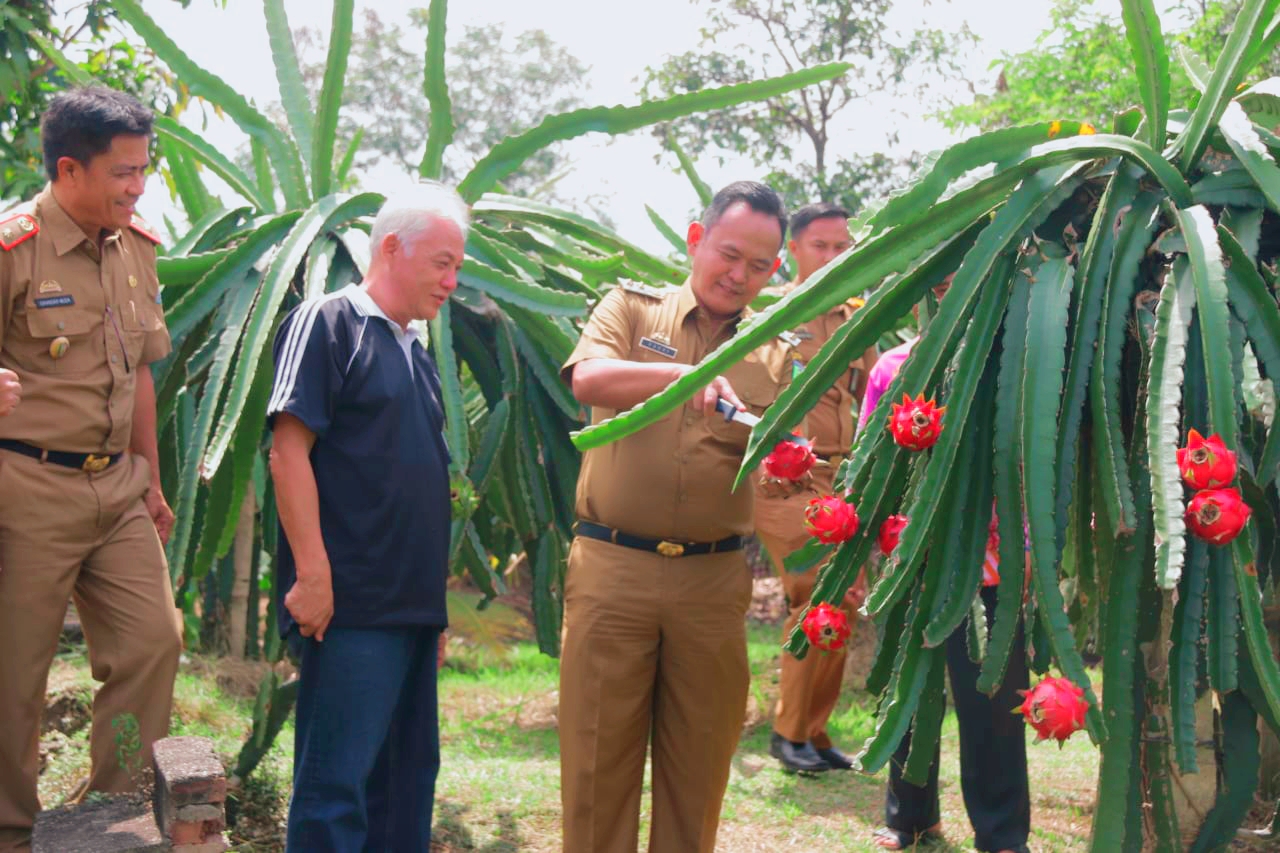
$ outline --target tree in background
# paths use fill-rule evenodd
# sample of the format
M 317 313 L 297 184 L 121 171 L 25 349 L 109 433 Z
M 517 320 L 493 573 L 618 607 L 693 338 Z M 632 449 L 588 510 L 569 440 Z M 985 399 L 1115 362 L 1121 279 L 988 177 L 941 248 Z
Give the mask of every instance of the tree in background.
M 892 4 L 887 0 L 711 0 L 700 48 L 668 59 L 662 66 L 648 69 L 641 96 L 651 98 L 696 91 L 706 87 L 742 82 L 823 62 L 844 61 L 853 65 L 850 74 L 809 89 L 732 109 L 694 117 L 654 131 L 661 138 L 671 138 L 692 157 L 715 149 L 749 155 L 757 165 L 774 170 L 764 180 L 779 189 L 793 206 L 818 199 L 840 202 L 851 210 L 903 183 L 919 159 L 914 153 L 903 159 L 880 153 L 869 155 L 831 151 L 831 136 L 838 118 L 879 95 L 916 94 L 932 79 L 957 75 L 955 58 L 960 47 L 973 38 L 967 30 L 952 34 L 923 28 L 905 36 L 890 30 L 886 20 Z M 884 129 L 886 148 L 897 144 L 896 134 L 889 128 Z
M 1141 95 L 1122 19 L 1096 10 L 1092 0 L 1056 0 L 1051 12 L 1051 25 L 1038 36 L 1033 49 L 1003 56 L 989 67 L 1001 69 L 992 93 L 976 94 L 972 102 L 954 105 L 937 116 L 950 128 L 973 126 L 985 130 L 1028 123 L 1052 116 L 1088 121 L 1101 128 L 1110 126 L 1114 115 L 1140 103 Z M 1222 50 L 1241 5 L 1240 0 L 1190 0 L 1170 9 L 1170 29 L 1164 34 L 1170 46 L 1171 103 L 1194 105 L 1200 94 L 1196 80 L 1203 81 Z M 1250 81 L 1280 74 L 1280 58 L 1273 55 L 1253 71 Z
M 114 28 L 115 15 L 108 0 L 93 0 L 80 4 L 58 4 L 50 0 L 5 0 L 0 3 L 0 200 L 17 200 L 34 194 L 47 180 L 42 164 L 38 123 L 51 97 L 69 85 L 66 77 L 40 47 L 41 40 L 63 51 L 75 44 L 73 55 L 79 67 L 101 83 L 130 93 L 162 110 L 167 106 L 161 102 L 171 90 L 152 63 L 140 57 L 138 49 L 128 43 Z M 176 0 L 186 6 L 191 0 Z
M 588 68 L 540 29 L 508 36 L 501 25 L 468 26 L 449 46 L 446 72 L 453 85 L 452 115 L 455 128 L 453 144 L 445 156 L 444 179 L 456 182 L 498 142 L 531 128 L 545 117 L 582 106 Z M 423 92 L 424 71 L 421 44 L 427 32 L 427 9 L 409 9 L 410 30 L 414 35 L 405 46 L 405 30 L 385 21 L 373 10 L 364 11 L 363 32 L 354 40 L 347 76 L 348 100 L 338 126 L 338 138 L 345 148 L 360 130 L 364 132 L 354 166 L 365 169 L 386 160 L 415 173 L 424 153 L 431 113 Z M 503 183 L 506 191 L 516 195 L 535 195 L 544 201 L 555 194 L 548 186 L 567 165 L 558 145 L 537 152 Z M 301 28 L 295 33 L 304 81 L 314 100 L 324 78 L 326 37 L 316 29 Z

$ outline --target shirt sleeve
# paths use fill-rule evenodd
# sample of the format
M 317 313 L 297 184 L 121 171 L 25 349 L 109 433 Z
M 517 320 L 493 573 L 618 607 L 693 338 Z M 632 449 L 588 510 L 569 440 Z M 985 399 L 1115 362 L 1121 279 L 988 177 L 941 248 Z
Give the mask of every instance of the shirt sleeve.
M 164 312 L 153 259 L 151 265 L 151 274 L 146 276 L 146 304 L 141 307 L 144 318 L 144 334 L 141 364 L 150 364 L 167 356 L 172 351 L 172 343 L 164 318 Z
M 272 392 L 267 409 L 268 425 L 273 424 L 276 415 L 283 412 L 298 417 L 315 435 L 323 435 L 331 424 L 335 398 L 341 387 L 346 365 L 342 358 L 342 346 L 336 335 L 333 321 L 321 308 L 324 302 L 313 300 L 296 307 L 281 325 L 274 342 L 273 357 L 275 368 Z
M 628 303 L 626 292 L 616 287 L 594 309 L 575 348 L 561 370 L 561 378 L 568 384 L 572 368 L 581 361 L 596 358 L 610 358 L 625 359 L 631 353 L 633 336 L 634 315 Z

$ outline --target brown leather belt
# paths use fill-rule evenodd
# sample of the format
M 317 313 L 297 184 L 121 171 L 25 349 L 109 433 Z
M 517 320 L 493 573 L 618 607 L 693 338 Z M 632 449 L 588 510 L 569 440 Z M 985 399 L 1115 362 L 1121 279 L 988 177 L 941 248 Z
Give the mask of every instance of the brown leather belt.
M 0 449 L 6 449 L 38 460 L 85 471 L 91 473 L 99 473 L 119 461 L 123 454 L 101 455 L 45 450 L 20 441 L 8 439 L 0 439 Z
M 577 535 L 639 550 L 658 553 L 666 557 L 683 557 L 740 550 L 744 544 L 744 538 L 738 535 L 730 536 L 714 542 L 706 543 L 682 542 L 664 539 L 653 539 L 635 536 L 616 529 L 592 522 L 580 520 L 575 523 L 574 531 Z

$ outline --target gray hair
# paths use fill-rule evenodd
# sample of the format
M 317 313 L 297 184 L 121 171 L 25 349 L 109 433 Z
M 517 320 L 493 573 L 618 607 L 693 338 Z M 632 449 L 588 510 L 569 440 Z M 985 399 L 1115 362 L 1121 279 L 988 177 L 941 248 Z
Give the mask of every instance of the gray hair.
M 467 205 L 454 189 L 436 181 L 422 181 L 389 195 L 375 218 L 370 235 L 371 245 L 377 250 L 386 236 L 394 233 L 407 246 L 415 241 L 427 227 L 433 218 L 443 218 L 457 225 L 465 242 L 469 228 L 469 211 Z

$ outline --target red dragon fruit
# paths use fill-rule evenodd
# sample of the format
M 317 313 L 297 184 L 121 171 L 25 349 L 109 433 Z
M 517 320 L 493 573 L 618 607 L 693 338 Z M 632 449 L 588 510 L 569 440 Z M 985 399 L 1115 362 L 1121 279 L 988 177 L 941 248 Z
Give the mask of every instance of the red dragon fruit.
M 895 441 L 898 445 L 910 450 L 917 451 L 929 448 L 935 444 L 943 428 L 942 419 L 946 407 L 937 407 L 934 399 L 925 400 L 923 394 L 919 394 L 913 401 L 908 394 L 904 394 L 902 403 L 891 403 L 891 414 L 888 427 Z
M 798 435 L 777 442 L 772 452 L 763 461 L 763 466 L 767 476 L 778 480 L 797 481 L 805 477 L 815 465 L 817 460 L 812 448 L 812 442 Z
M 1084 697 L 1084 690 L 1066 678 L 1049 676 L 1027 691 L 1018 691 L 1025 699 L 1019 708 L 1014 709 L 1014 713 L 1021 713 L 1027 722 L 1038 734 L 1037 740 L 1057 739 L 1060 745 L 1075 732 L 1084 727 L 1088 704 Z
M 1177 464 L 1184 483 L 1191 489 L 1213 489 L 1229 485 L 1236 477 L 1236 452 L 1227 449 L 1218 433 L 1203 438 L 1194 428 L 1188 432 L 1187 446 L 1176 450 Z
M 802 628 L 811 645 L 824 651 L 833 651 L 843 648 L 851 637 L 851 629 L 844 612 L 828 603 L 820 603 L 808 611 L 802 622 Z
M 1188 506 L 1184 517 L 1187 525 L 1193 534 L 1214 544 L 1223 545 L 1237 537 L 1250 517 L 1251 511 L 1236 488 L 1203 489 L 1194 495 Z
M 887 555 L 895 550 L 899 542 L 901 532 L 905 527 L 908 521 L 908 517 L 900 514 L 895 514 L 887 517 L 882 523 L 878 532 L 877 543 L 882 553 Z
M 859 527 L 859 520 L 854 505 L 834 494 L 811 499 L 805 511 L 805 524 L 809 532 L 822 543 L 835 544 L 846 541 L 856 533 Z

